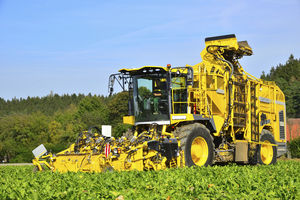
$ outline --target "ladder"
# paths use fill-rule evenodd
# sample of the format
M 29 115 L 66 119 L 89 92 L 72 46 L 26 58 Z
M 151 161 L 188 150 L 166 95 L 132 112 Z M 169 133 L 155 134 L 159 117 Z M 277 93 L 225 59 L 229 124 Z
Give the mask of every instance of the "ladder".
M 251 101 L 250 101 L 251 119 L 251 140 L 257 142 L 259 141 L 259 118 L 257 112 L 257 100 L 256 89 L 257 83 L 253 82 L 251 82 L 250 85 L 250 95 Z
M 233 127 L 238 128 L 245 128 L 246 126 L 247 115 L 246 112 L 246 80 L 243 79 L 242 76 L 238 75 L 235 75 L 236 79 L 233 83 L 234 96 L 233 103 Z

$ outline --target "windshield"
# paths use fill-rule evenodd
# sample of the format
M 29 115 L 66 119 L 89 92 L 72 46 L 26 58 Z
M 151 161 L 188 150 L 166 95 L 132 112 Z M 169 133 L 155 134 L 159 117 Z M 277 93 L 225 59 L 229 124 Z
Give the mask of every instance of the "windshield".
M 167 83 L 166 74 L 157 73 L 159 74 L 154 74 L 138 75 L 134 77 L 135 86 L 134 91 L 134 113 L 136 121 L 137 122 L 165 121 L 169 120 L 168 97 Z

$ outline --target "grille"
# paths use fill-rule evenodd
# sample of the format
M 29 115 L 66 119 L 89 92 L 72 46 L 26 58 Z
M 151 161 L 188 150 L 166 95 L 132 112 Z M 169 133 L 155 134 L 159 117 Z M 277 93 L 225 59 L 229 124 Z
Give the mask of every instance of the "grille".
M 284 122 L 284 115 L 283 111 L 280 111 L 279 114 L 279 120 L 280 122 Z
M 284 118 L 284 114 L 283 110 L 279 112 L 279 123 L 280 137 L 281 140 L 285 140 L 285 133 Z

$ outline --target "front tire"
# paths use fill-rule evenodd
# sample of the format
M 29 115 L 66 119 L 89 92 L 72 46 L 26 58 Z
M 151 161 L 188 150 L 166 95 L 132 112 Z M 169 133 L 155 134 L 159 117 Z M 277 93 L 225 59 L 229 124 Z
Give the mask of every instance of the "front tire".
M 192 124 L 181 127 L 175 132 L 175 135 L 178 136 L 181 142 L 181 147 L 184 151 L 185 163 L 186 166 L 205 166 L 212 165 L 214 158 L 214 147 L 213 138 L 210 133 L 209 130 L 203 125 L 198 123 L 196 124 Z
M 266 165 L 275 164 L 277 160 L 277 147 L 268 145 L 267 144 L 276 144 L 273 136 L 270 131 L 266 130 L 263 130 L 261 136 L 260 141 L 263 142 L 268 143 L 266 144 L 265 145 L 263 144 L 259 145 L 257 154 L 258 163 L 261 164 Z

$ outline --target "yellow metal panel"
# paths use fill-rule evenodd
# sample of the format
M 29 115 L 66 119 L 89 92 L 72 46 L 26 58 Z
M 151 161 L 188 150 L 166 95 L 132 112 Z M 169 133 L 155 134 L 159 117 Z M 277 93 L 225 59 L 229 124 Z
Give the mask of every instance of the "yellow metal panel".
M 216 114 L 220 115 L 224 115 L 224 111 L 226 107 L 226 100 L 225 96 L 224 91 L 219 92 L 215 91 L 207 91 L 207 94 L 212 103 L 211 108 L 212 106 L 211 112 L 213 115 Z
M 134 125 L 135 123 L 135 117 L 133 116 L 123 116 L 123 123 L 126 124 Z
M 225 121 L 224 117 L 218 116 L 217 115 L 213 116 L 213 117 L 216 128 L 216 133 L 213 134 L 216 136 L 220 136 L 220 132 L 222 127 L 224 123 L 224 119 Z

